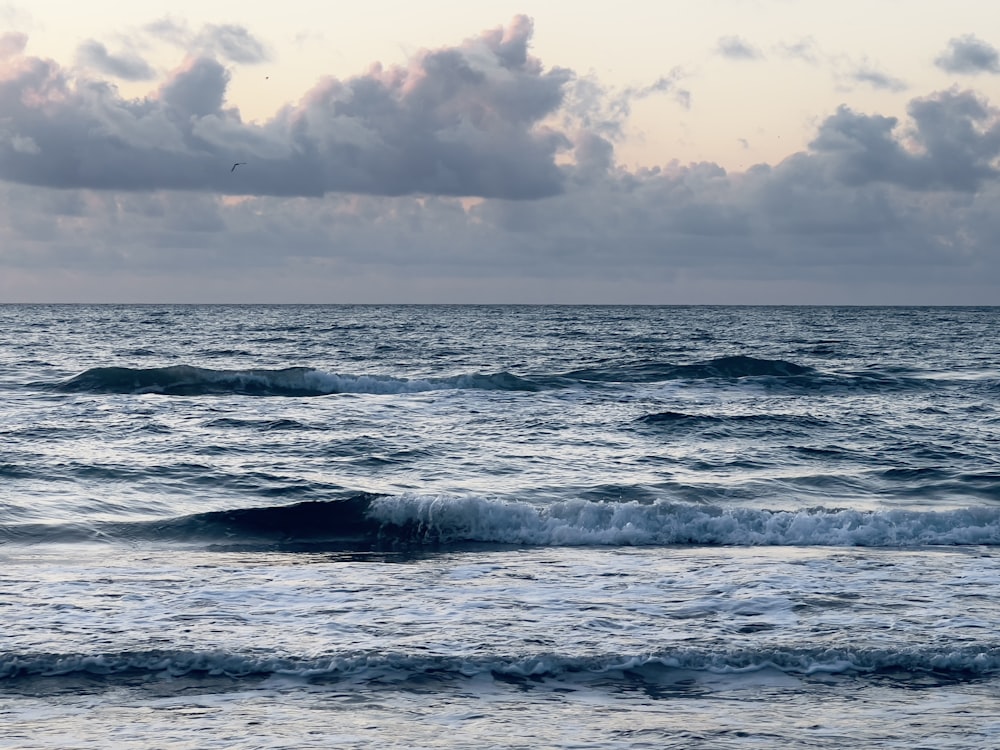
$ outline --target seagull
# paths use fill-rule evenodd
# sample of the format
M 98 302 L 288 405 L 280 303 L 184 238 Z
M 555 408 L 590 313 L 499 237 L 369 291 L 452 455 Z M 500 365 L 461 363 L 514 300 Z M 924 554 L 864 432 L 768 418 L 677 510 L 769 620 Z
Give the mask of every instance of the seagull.
M 234 163 L 231 169 L 231 173 L 234 172 L 237 167 L 246 164 L 245 162 L 238 162 Z

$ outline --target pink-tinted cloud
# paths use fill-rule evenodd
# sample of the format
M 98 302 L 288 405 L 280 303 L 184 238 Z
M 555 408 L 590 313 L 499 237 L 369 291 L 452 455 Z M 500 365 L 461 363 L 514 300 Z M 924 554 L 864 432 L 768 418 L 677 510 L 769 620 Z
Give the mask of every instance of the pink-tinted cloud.
M 568 136 L 545 122 L 559 109 L 572 73 L 561 69 L 546 70 L 528 51 L 533 25 L 521 16 L 506 28 L 490 30 L 456 47 L 420 52 L 407 67 L 373 68 L 367 73 L 347 79 L 325 78 L 295 104 L 264 125 L 244 123 L 237 110 L 224 105 L 230 72 L 212 57 L 191 57 L 154 93 L 141 100 L 124 100 L 113 85 L 76 79 L 54 62 L 25 57 L 12 61 L 0 87 L 0 107 L 6 114 L 6 137 L 0 139 L 0 178 L 45 186 L 127 190 L 199 190 L 238 194 L 305 195 L 345 192 L 391 195 L 418 193 L 526 199 L 559 193 L 565 179 L 556 157 L 572 145 Z M 16 139 L 30 138 L 37 147 L 28 151 L 13 146 Z M 237 173 L 229 171 L 236 161 L 247 163 Z

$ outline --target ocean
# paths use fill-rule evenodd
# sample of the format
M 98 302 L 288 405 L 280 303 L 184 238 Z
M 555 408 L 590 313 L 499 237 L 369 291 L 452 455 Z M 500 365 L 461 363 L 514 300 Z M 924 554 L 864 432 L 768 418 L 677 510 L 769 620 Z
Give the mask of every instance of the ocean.
M 0 746 L 12 748 L 907 748 L 1000 748 L 1000 308 L 842 307 L 0 305 Z

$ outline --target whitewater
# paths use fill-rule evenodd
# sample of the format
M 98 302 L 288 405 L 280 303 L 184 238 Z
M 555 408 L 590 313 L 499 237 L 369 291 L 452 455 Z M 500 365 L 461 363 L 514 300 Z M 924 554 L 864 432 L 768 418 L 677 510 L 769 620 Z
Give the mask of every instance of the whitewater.
M 0 748 L 594 747 L 720 748 L 823 747 L 987 748 L 1000 746 L 1000 602 L 1000 353 L 998 308 L 434 306 L 4 305 L 0 365 Z

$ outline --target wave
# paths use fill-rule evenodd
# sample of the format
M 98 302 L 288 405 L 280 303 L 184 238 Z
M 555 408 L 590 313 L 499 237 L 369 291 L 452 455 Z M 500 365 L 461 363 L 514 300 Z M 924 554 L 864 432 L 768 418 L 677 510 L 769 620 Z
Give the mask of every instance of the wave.
M 740 355 L 715 358 L 700 362 L 681 364 L 650 361 L 622 365 L 574 370 L 555 377 L 552 382 L 592 384 L 677 382 L 700 383 L 748 383 L 758 387 L 796 392 L 860 392 L 864 393 L 909 392 L 950 385 L 954 382 L 946 378 L 928 378 L 923 374 L 898 368 L 872 368 L 864 370 L 836 372 L 821 371 L 812 367 L 781 359 L 771 359 Z
M 635 419 L 636 422 L 649 425 L 663 425 L 675 428 L 748 425 L 759 425 L 770 428 L 780 425 L 785 429 L 816 429 L 828 426 L 828 422 L 809 415 L 751 414 L 712 415 L 708 414 L 692 414 L 668 410 L 643 415 Z
M 680 648 L 640 654 L 611 654 L 584 656 L 543 653 L 515 656 L 446 656 L 397 653 L 352 653 L 307 658 L 255 655 L 224 651 L 147 650 L 89 654 L 75 653 L 8 653 L 0 655 L 0 685 L 33 678 L 97 677 L 109 682 L 192 677 L 219 677 L 231 679 L 286 677 L 318 683 L 347 681 L 384 687 L 394 684 L 413 684 L 422 679 L 439 682 L 472 680 L 487 675 L 499 681 L 526 684 L 547 682 L 590 682 L 609 684 L 640 681 L 657 682 L 697 673 L 712 675 L 743 675 L 776 670 L 793 676 L 891 674 L 898 680 L 930 674 L 955 681 L 995 676 L 1000 670 L 1000 647 L 971 646 L 954 648 L 943 644 L 940 648 L 828 649 L 790 648 L 713 650 L 694 648 Z
M 571 371 L 562 376 L 568 379 L 586 381 L 609 382 L 633 382 L 638 383 L 667 381 L 672 380 L 731 379 L 751 377 L 795 377 L 816 373 L 813 368 L 778 359 L 764 359 L 740 355 L 715 358 L 704 362 L 680 365 L 654 362 L 639 363 L 614 367 L 592 368 Z
M 816 508 L 788 511 L 665 502 L 597 502 L 581 499 L 544 505 L 470 497 L 359 494 L 341 499 L 208 512 L 156 521 L 95 523 L 72 525 L 17 524 L 0 526 L 0 541 L 30 543 L 114 540 L 216 544 L 231 548 L 265 546 L 289 549 L 349 549 L 353 550 L 436 549 L 474 545 L 521 546 L 854 546 L 895 548 L 934 545 L 1000 545 L 1000 508 L 983 507 L 941 511 L 827 509 Z
M 635 546 L 698 545 L 904 547 L 930 545 L 1000 545 L 1000 508 L 974 508 L 934 512 L 899 510 L 868 511 L 818 508 L 788 511 L 665 502 L 647 504 L 636 502 L 604 503 L 575 500 L 539 506 L 521 502 L 503 502 L 472 498 L 448 498 L 417 496 L 394 496 L 374 498 L 366 514 L 379 522 L 382 534 L 391 529 L 402 533 L 402 538 L 437 543 L 470 541 L 535 546 L 579 546 L 602 545 Z
M 536 391 L 621 384 L 645 384 L 674 381 L 691 382 L 750 382 L 766 387 L 810 391 L 887 391 L 920 389 L 948 383 L 889 372 L 873 370 L 833 374 L 785 360 L 759 358 L 741 355 L 716 358 L 701 362 L 682 364 L 653 361 L 579 369 L 555 374 L 517 375 L 506 371 L 414 379 L 382 375 L 329 373 L 309 367 L 291 367 L 280 369 L 213 369 L 185 364 L 150 368 L 94 367 L 58 384 L 35 384 L 62 392 L 133 394 L 155 394 L 187 396 L 232 394 L 254 396 L 320 396 L 349 393 L 366 394 L 400 394 L 442 390 Z
M 184 396 L 234 394 L 256 396 L 320 396 L 343 393 L 394 394 L 450 389 L 473 389 L 519 391 L 539 390 L 538 386 L 511 373 L 475 374 L 418 380 L 372 375 L 346 375 L 327 373 L 308 367 L 294 367 L 278 369 L 219 370 L 186 365 L 176 365 L 154 368 L 102 367 L 92 368 L 56 386 L 57 390 L 64 392 L 135 394 L 149 393 Z

